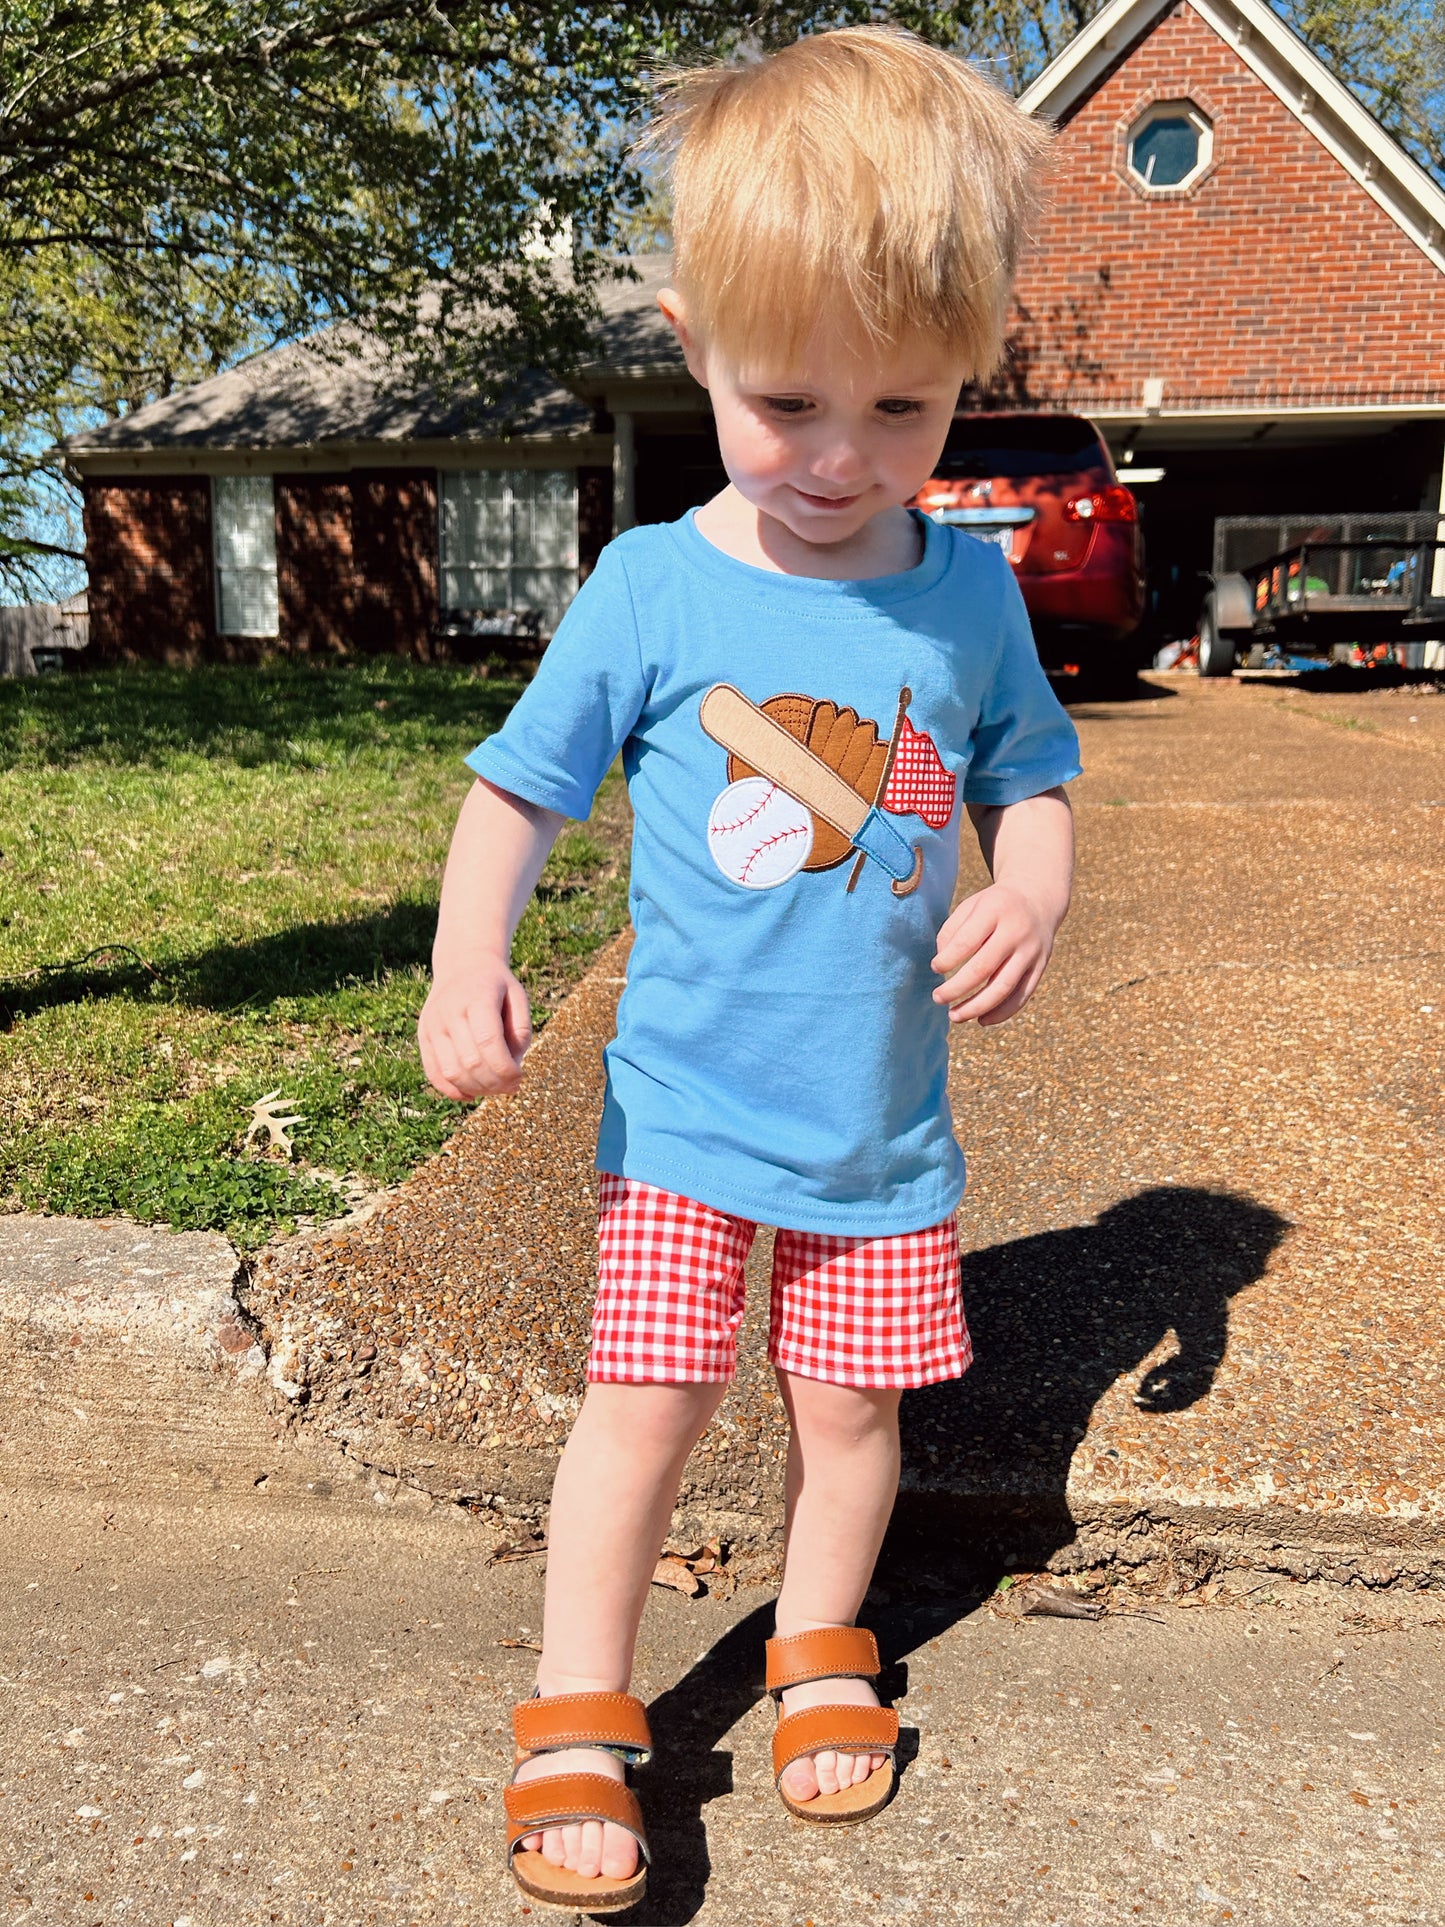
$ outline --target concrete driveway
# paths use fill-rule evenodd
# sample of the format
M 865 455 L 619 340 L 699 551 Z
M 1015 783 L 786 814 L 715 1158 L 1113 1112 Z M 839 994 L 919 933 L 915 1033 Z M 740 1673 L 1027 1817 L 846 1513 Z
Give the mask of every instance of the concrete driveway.
M 1445 1922 L 1445 1772 L 1439 1186 L 1445 896 L 1445 698 L 1325 696 L 1158 679 L 1138 701 L 1082 709 L 1081 894 L 1045 996 L 1022 1023 L 958 1039 L 953 1093 L 973 1175 L 964 1221 L 976 1371 L 910 1411 L 908 1491 L 870 1603 L 909 1738 L 900 1798 L 869 1828 L 821 1836 L 786 1817 L 766 1783 L 768 1708 L 759 1695 L 779 1425 L 756 1351 L 698 1464 L 678 1531 L 729 1523 L 738 1578 L 707 1598 L 654 1593 L 636 1683 L 653 1705 L 660 1760 L 640 1778 L 658 1864 L 639 1922 L 841 1926 L 1239 1922 L 1271 1927 Z M 110 1263 L 74 1229 L 9 1234 L 32 1271 L 0 1301 L 0 1906 L 26 1927 L 480 1924 L 519 1917 L 497 1845 L 510 1703 L 530 1689 L 542 1560 L 490 1561 L 518 1525 L 440 1494 L 485 1497 L 528 1517 L 567 1419 L 588 1288 L 588 1124 L 614 966 L 555 1021 L 523 1098 L 488 1108 L 369 1224 L 275 1254 L 250 1292 L 272 1344 L 266 1381 L 231 1316 L 224 1253 L 200 1324 L 187 1316 L 177 1347 L 117 1342 L 95 1304 Z M 1049 1561 L 1108 1609 L 1097 1621 L 1020 1616 L 999 1581 Z M 182 1303 L 179 1273 L 146 1251 L 143 1271 Z M 126 1308 L 141 1283 L 113 1262 Z
M 0 1506 L 7 1583 L 0 1593 L 0 1909 L 18 1927 L 412 1927 L 500 1927 L 521 1915 L 498 1846 L 510 1704 L 530 1686 L 541 1605 L 541 1561 L 488 1565 L 499 1535 L 485 1522 L 351 1465 L 329 1446 L 310 1453 L 220 1411 L 213 1459 L 196 1423 L 176 1464 L 158 1440 L 109 1479 L 33 1469 L 7 1452 Z M 997 1617 L 973 1587 L 938 1582 L 907 1546 L 889 1552 L 871 1606 L 913 1756 L 892 1807 L 864 1830 L 821 1832 L 789 1819 L 769 1789 L 761 1664 L 770 1589 L 690 1601 L 656 1588 L 644 1629 L 637 1688 L 652 1701 L 658 1760 L 639 1777 L 657 1859 L 650 1897 L 630 1918 L 662 1927 L 996 1927 L 1400 1924 L 1445 1919 L 1445 1636 L 1440 1595 L 1388 1596 L 1238 1574 L 1205 1606 L 1151 1602 L 1095 1622 Z

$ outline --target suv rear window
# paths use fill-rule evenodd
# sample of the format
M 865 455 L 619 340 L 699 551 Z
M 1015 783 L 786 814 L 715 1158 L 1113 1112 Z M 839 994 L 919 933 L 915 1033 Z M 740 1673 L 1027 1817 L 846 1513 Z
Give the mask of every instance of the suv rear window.
M 1075 419 L 1025 417 L 1013 421 L 995 417 L 954 424 L 934 473 L 945 480 L 979 477 L 1023 478 L 1036 475 L 1108 468 L 1108 459 L 1098 437 L 1086 423 Z

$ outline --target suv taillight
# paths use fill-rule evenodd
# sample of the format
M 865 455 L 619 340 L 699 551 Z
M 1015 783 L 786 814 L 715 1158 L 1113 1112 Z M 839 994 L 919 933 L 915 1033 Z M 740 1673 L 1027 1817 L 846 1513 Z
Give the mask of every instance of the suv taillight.
M 1111 484 L 1093 493 L 1069 499 L 1063 504 L 1063 517 L 1069 522 L 1092 522 L 1135 523 L 1138 518 L 1137 503 L 1130 490 L 1121 484 Z

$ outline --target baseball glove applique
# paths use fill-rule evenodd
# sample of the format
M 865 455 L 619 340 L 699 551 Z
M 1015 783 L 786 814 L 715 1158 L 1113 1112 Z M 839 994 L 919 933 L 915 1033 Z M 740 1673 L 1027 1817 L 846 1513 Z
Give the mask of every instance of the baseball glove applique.
M 798 694 L 779 694 L 757 706 L 730 684 L 720 683 L 706 691 L 699 714 L 705 731 L 728 752 L 727 785 L 715 800 L 708 822 L 708 846 L 721 872 L 745 888 L 771 888 L 801 872 L 833 869 L 857 853 L 847 888 L 854 890 L 865 858 L 871 857 L 889 874 L 894 895 L 905 896 L 917 888 L 923 869 L 922 847 L 911 848 L 884 815 L 917 814 L 934 830 L 946 827 L 953 815 L 956 779 L 944 766 L 931 737 L 913 729 L 906 714 L 912 691 L 901 690 L 892 735 L 882 740 L 876 723 L 832 702 Z

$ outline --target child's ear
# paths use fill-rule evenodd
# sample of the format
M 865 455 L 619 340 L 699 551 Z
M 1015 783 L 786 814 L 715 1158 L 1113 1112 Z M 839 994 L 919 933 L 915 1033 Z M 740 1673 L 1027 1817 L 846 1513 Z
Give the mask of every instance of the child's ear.
M 696 338 L 689 329 L 685 302 L 682 296 L 673 288 L 664 288 L 658 293 L 657 302 L 660 310 L 675 334 L 683 351 L 687 366 L 694 379 L 704 388 L 708 387 L 705 357 Z

